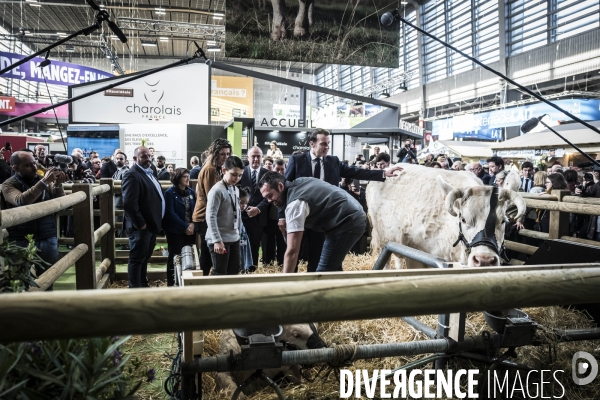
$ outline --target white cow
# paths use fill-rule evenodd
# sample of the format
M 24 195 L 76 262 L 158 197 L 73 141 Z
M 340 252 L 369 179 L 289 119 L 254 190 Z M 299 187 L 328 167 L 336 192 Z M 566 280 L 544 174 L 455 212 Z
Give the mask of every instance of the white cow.
M 473 173 L 464 171 L 450 171 L 409 164 L 402 164 L 403 170 L 397 177 L 389 178 L 384 182 L 370 182 L 366 191 L 369 218 L 373 227 L 371 245 L 376 255 L 389 242 L 395 242 L 424 251 L 447 261 L 459 262 L 468 266 L 500 266 L 500 256 L 491 248 L 483 244 L 470 249 L 462 242 L 453 247 L 459 236 L 459 222 L 466 241 L 472 244 L 473 238 L 484 229 L 490 209 L 490 200 L 493 188 L 482 183 Z M 498 191 L 498 200 L 496 208 L 495 239 L 499 247 L 503 246 L 507 206 L 513 204 L 517 209 L 516 220 L 526 211 L 525 203 L 519 193 L 503 188 Z M 422 268 L 422 264 L 412 260 L 406 259 L 407 268 Z M 398 259 L 395 267 L 399 267 Z

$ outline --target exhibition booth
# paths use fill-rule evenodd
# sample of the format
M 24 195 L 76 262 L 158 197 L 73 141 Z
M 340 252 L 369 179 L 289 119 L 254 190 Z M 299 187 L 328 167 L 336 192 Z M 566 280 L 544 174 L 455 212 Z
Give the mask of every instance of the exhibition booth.
M 443 154 L 447 154 L 452 158 L 460 159 L 464 162 L 483 162 L 492 156 L 492 147 L 493 143 L 487 142 L 465 141 L 443 141 L 440 140 L 431 142 L 429 145 L 419 152 L 417 156 L 420 162 L 424 160 L 428 154 L 434 155 Z
M 531 161 L 537 166 L 543 158 L 553 156 L 562 166 L 570 166 L 589 161 L 573 149 L 559 137 L 548 129 L 539 132 L 529 133 L 507 141 L 499 143 L 493 143 L 492 149 L 496 155 L 507 158 L 523 161 L 527 160 Z M 579 123 L 573 123 L 553 127 L 556 131 L 585 152 L 596 158 L 600 155 L 600 135 L 592 131 Z M 589 123 L 596 127 L 600 128 L 600 121 L 594 121 Z

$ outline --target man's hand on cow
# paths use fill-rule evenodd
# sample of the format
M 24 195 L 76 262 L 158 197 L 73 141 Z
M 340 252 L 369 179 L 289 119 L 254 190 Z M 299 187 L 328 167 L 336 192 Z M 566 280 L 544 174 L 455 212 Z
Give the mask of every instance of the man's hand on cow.
M 280 230 L 284 237 L 286 237 L 287 236 L 286 223 L 285 219 L 280 219 L 278 222 L 278 226 Z
M 392 177 L 396 174 L 393 173 L 397 171 L 402 171 L 403 169 L 401 166 L 397 165 L 395 165 L 385 170 L 385 172 L 384 172 L 386 177 Z
M 247 206 L 246 212 L 249 217 L 252 218 L 256 216 L 260 213 L 260 210 L 256 207 L 249 206 L 248 208 Z
M 517 221 L 518 222 L 514 222 L 516 223 L 514 224 L 517 230 L 520 230 L 525 228 L 523 224 L 521 222 Z
M 214 244 L 214 252 L 217 254 L 225 254 L 226 250 L 223 242 L 218 242 Z

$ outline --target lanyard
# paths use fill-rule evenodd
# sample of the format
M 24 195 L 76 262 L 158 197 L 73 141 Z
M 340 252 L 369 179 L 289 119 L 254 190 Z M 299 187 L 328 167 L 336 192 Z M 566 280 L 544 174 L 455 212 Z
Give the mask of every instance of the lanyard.
M 225 187 L 229 196 L 232 208 L 234 215 L 234 219 L 237 223 L 237 208 L 236 203 L 234 199 L 235 195 L 235 192 L 233 197 L 232 194 L 229 189 L 230 187 L 225 181 L 223 178 L 223 184 Z

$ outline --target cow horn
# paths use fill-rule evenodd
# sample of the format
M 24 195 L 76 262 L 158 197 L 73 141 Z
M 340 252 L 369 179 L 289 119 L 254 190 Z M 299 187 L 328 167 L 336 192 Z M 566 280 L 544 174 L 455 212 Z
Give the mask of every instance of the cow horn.
M 526 213 L 526 204 L 522 196 L 515 191 L 509 190 L 504 189 L 504 196 L 508 198 L 517 208 L 517 215 L 513 219 L 518 220 Z
M 457 189 L 454 189 L 448 193 L 445 199 L 445 204 L 448 212 L 453 216 L 457 216 L 457 214 L 454 209 L 454 204 L 456 200 L 462 198 L 463 196 L 463 192 L 461 189 L 455 188 Z

